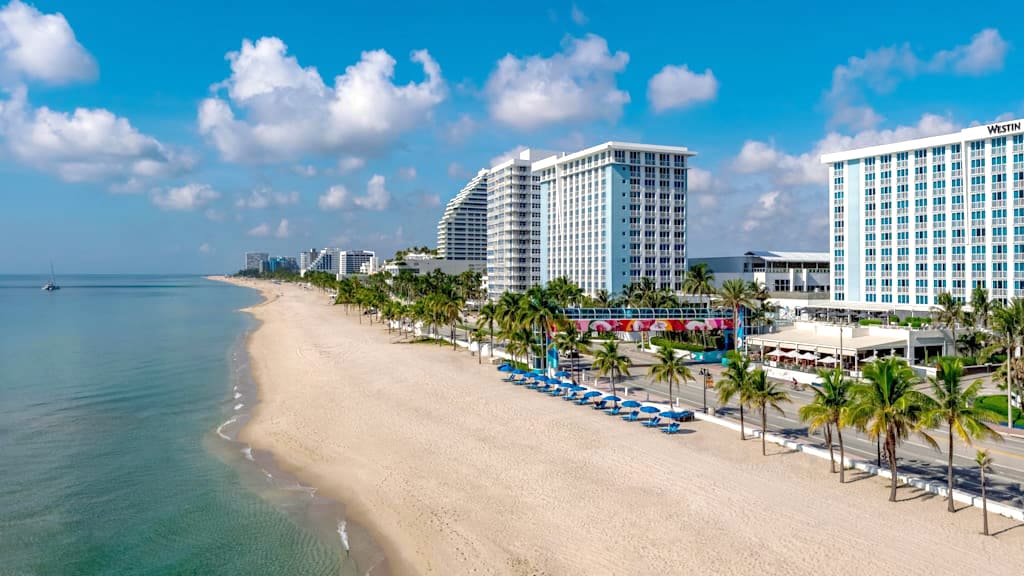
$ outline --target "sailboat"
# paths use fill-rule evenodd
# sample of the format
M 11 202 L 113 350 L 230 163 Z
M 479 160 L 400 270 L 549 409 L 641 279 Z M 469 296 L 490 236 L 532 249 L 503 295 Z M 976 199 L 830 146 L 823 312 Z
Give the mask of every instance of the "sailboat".
M 41 290 L 49 292 L 59 290 L 60 288 L 55 282 L 52 261 L 50 264 L 51 271 L 50 280 L 46 284 L 41 287 Z

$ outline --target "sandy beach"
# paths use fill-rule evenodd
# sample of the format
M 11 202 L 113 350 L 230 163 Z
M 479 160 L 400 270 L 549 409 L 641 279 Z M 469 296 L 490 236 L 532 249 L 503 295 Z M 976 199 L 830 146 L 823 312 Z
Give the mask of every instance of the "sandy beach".
M 969 508 L 949 515 L 941 498 L 901 487 L 898 503 L 888 503 L 886 482 L 850 471 L 843 486 L 822 461 L 769 445 L 769 456 L 761 457 L 759 441 L 739 442 L 736 433 L 702 421 L 683 425 L 690 433 L 670 436 L 501 382 L 495 368 L 464 352 L 427 344 L 399 343 L 399 337 L 329 304 L 325 294 L 291 285 L 245 281 L 236 283 L 261 289 L 269 300 L 248 310 L 263 323 L 248 342 L 261 402 L 241 437 L 258 449 L 271 450 L 282 466 L 346 505 L 353 519 L 368 528 L 387 554 L 392 573 L 429 575 L 491 574 L 556 575 L 583 574 L 934 574 L 951 570 L 961 574 L 1004 573 L 1024 564 L 1024 527 L 990 514 L 992 538 L 981 536 L 981 512 Z

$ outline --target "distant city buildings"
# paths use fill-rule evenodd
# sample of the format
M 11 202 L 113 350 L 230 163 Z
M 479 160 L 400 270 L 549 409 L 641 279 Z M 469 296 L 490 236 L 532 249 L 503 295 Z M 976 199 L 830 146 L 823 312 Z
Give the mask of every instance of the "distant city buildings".
M 244 256 L 245 258 L 245 262 L 243 270 L 249 270 L 260 271 L 262 263 L 268 260 L 270 254 L 263 252 L 246 252 Z
M 954 133 L 827 154 L 820 161 L 828 166 L 832 300 L 838 306 L 925 311 L 937 304 L 938 295 L 945 292 L 966 303 L 975 287 L 986 288 L 992 300 L 1005 301 L 1013 297 L 1024 297 L 1024 205 L 1024 123 L 1021 119 L 968 128 Z
M 300 269 L 300 275 L 303 276 L 310 271 L 315 271 L 326 272 L 333 275 L 337 275 L 339 268 L 339 254 L 340 250 L 333 248 L 324 248 L 315 254 L 309 253 L 309 264 L 305 267 Z M 304 256 L 300 253 L 300 259 Z
M 387 272 L 394 276 L 406 271 L 415 274 L 426 274 L 436 270 L 451 275 L 457 275 L 469 271 L 473 271 L 483 274 L 486 266 L 485 262 L 473 260 L 447 260 L 431 254 L 411 253 L 405 255 L 402 259 L 388 262 L 383 265 L 382 270 Z
M 338 267 L 337 274 L 339 279 L 345 275 L 358 274 L 362 266 L 371 262 L 375 257 L 375 253 L 371 251 L 359 250 L 343 250 L 338 252 Z
M 316 259 L 320 252 L 317 248 L 313 248 L 309 250 L 301 252 L 299 255 L 299 267 L 301 271 L 307 270 L 312 262 Z

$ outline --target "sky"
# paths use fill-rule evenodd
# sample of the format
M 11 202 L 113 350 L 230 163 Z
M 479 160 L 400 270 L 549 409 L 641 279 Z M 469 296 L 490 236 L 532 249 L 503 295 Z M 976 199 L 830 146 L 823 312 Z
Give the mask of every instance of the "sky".
M 739 254 L 748 250 L 827 250 L 827 191 L 820 153 L 954 131 L 973 124 L 1024 117 L 1023 31 L 1005 24 L 1024 16 L 1024 3 L 994 2 L 972 11 L 952 2 L 859 4 L 799 3 L 786 10 L 765 2 L 650 3 L 638 8 L 606 1 L 497 3 L 433 2 L 120 1 L 116 0 L 14 2 L 0 5 L 0 273 L 45 273 L 51 258 L 61 273 L 201 273 L 237 271 L 247 250 L 292 255 L 315 246 L 374 250 L 385 257 L 406 246 L 436 244 L 436 224 L 446 204 L 476 171 L 524 147 L 570 151 L 614 140 L 685 146 L 698 153 L 691 162 L 688 253 L 691 257 Z

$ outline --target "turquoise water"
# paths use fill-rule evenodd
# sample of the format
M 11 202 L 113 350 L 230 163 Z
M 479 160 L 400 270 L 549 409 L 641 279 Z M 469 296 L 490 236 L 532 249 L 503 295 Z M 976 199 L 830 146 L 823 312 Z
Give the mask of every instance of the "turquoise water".
M 326 531 L 315 527 L 312 495 L 297 485 L 271 481 L 256 462 L 248 462 L 237 444 L 224 440 L 215 432 L 227 420 L 244 414 L 247 390 L 242 337 L 255 321 L 235 310 L 259 301 L 257 292 L 193 277 L 113 276 L 58 277 L 63 289 L 52 294 L 39 291 L 44 277 L 0 277 L 0 307 L 4 315 L 0 335 L 0 574 L 30 575 L 255 574 L 340 574 L 347 559 L 339 538 L 330 512 L 320 512 Z

